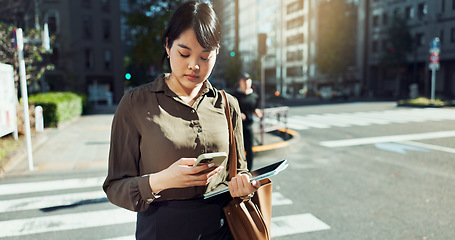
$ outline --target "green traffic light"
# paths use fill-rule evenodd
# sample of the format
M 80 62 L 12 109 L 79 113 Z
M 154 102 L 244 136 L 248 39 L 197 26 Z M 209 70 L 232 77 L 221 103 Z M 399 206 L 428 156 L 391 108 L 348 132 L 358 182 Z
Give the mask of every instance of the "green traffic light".
M 126 80 L 130 80 L 131 78 L 131 74 L 130 73 L 126 73 L 125 76 L 125 77 Z
M 236 54 L 235 51 L 231 51 L 230 54 L 231 57 L 235 57 Z

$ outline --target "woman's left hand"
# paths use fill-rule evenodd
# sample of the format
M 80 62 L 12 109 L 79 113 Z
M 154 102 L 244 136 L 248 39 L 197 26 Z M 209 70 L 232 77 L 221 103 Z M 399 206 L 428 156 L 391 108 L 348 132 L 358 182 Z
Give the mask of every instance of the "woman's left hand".
M 260 183 L 258 181 L 254 181 L 250 182 L 250 180 L 249 175 L 245 174 L 238 174 L 237 176 L 232 178 L 230 182 L 228 184 L 229 190 L 232 197 L 241 197 L 246 196 L 253 193 L 260 187 Z

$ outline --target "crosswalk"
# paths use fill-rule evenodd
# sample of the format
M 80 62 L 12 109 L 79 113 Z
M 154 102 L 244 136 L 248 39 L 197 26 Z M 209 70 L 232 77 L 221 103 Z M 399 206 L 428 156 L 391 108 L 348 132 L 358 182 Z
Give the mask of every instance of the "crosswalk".
M 45 181 L 37 181 L 20 183 L 0 184 L 0 239 L 108 239 L 113 240 L 134 239 L 134 224 L 136 220 L 136 213 L 117 207 L 109 203 L 101 187 L 104 177 L 88 177 L 86 178 L 79 178 Z M 289 235 L 299 234 L 330 229 L 330 226 L 310 213 L 301 213 L 287 216 L 277 216 L 272 218 L 272 235 L 277 239 L 284 239 Z M 87 229 L 103 229 L 109 226 L 114 226 L 124 230 L 119 232 L 119 236 L 112 236 L 112 232 L 104 236 L 102 230 L 97 231 L 97 237 L 90 235 L 72 237 L 70 232 L 76 230 L 83 232 Z M 272 199 L 273 208 L 279 210 L 280 207 L 285 207 L 293 204 L 293 201 L 280 192 L 273 192 Z
M 337 113 L 315 114 L 309 114 L 301 116 L 297 115 L 288 116 L 287 123 L 287 128 L 297 130 L 304 130 L 312 128 L 319 129 L 325 129 L 333 127 L 347 127 L 358 126 L 381 125 L 396 123 L 423 122 L 432 121 L 455 120 L 455 109 L 429 108 L 420 108 L 416 109 L 400 109 L 377 111 L 354 112 L 348 113 Z M 278 124 L 277 120 L 271 119 L 266 119 L 265 122 L 272 125 Z

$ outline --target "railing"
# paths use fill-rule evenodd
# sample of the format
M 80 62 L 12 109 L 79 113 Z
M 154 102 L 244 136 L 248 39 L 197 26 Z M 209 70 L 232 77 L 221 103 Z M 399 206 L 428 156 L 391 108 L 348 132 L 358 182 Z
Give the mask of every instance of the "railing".
M 265 133 L 270 132 L 281 129 L 286 129 L 287 131 L 287 120 L 289 109 L 289 107 L 277 107 L 273 108 L 267 108 L 263 109 L 263 115 L 260 119 L 259 124 L 259 128 L 255 128 L 255 133 L 259 133 L 260 135 L 260 139 L 258 139 L 259 145 L 263 145 L 264 143 Z

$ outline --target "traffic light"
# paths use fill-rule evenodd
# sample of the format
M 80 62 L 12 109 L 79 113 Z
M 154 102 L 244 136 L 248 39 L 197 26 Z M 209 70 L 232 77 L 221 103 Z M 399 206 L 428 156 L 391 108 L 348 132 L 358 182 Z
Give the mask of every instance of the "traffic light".
M 125 77 L 126 80 L 130 80 L 131 78 L 131 74 L 130 73 L 126 73 L 125 76 Z
M 232 57 L 235 57 L 236 53 L 233 49 L 230 53 L 231 58 Z

